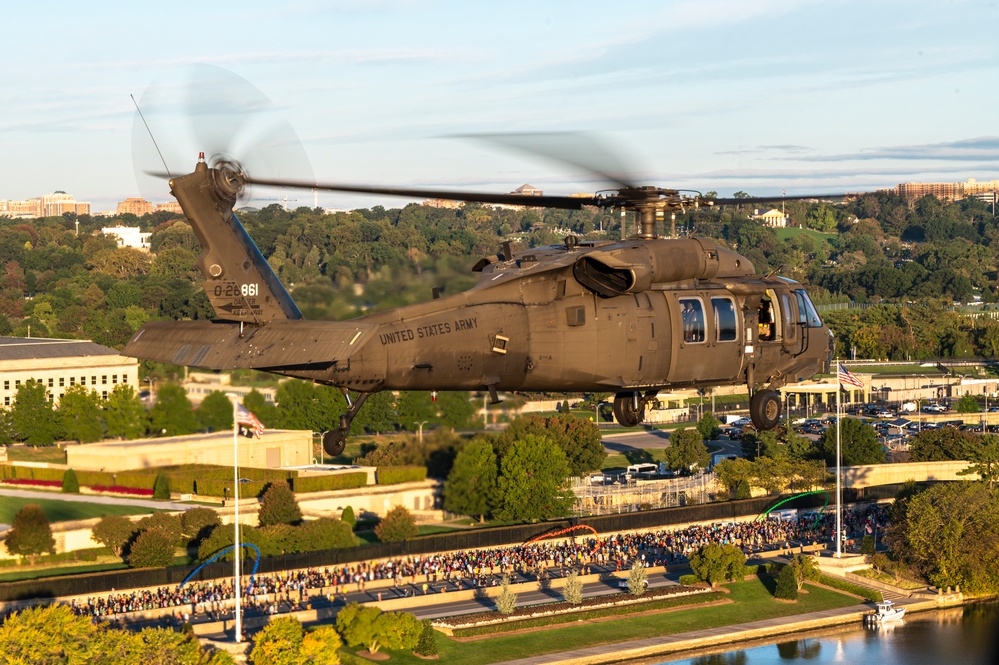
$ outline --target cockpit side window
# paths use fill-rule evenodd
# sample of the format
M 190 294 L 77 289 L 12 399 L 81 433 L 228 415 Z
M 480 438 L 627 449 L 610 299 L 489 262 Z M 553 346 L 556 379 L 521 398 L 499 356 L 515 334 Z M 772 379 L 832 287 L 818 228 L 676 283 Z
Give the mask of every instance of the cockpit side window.
M 806 323 L 809 328 L 817 328 L 822 326 L 822 322 L 807 294 L 804 290 L 794 290 L 797 301 L 799 314 L 798 315 L 799 323 Z

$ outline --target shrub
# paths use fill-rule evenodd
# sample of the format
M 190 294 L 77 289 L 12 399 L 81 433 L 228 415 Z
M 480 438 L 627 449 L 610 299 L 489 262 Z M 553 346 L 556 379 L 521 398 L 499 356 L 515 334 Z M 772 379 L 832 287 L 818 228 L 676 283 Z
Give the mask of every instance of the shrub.
M 797 600 L 798 590 L 794 568 L 792 565 L 785 565 L 777 576 L 776 587 L 774 594 L 775 598 L 786 600 Z
M 158 474 L 155 479 L 153 489 L 153 498 L 157 500 L 170 500 L 170 493 L 169 482 L 166 476 L 162 474 Z
M 691 574 L 684 574 L 679 577 L 679 584 L 687 586 L 694 585 L 700 581 L 697 575 Z
M 55 543 L 48 520 L 40 506 L 36 504 L 26 504 L 14 516 L 11 528 L 7 531 L 6 542 L 6 548 L 10 554 L 27 557 L 32 563 L 39 554 L 48 553 L 53 553 Z
M 157 567 L 163 567 L 169 565 L 174 559 L 174 545 L 169 534 L 159 528 L 149 528 L 140 532 L 131 546 L 128 558 L 129 565 L 134 568 Z
M 396 466 L 394 467 L 379 467 L 376 473 L 376 483 L 379 485 L 387 485 L 426 480 L 427 474 L 427 468 L 422 466 Z
M 565 601 L 570 604 L 577 605 L 581 604 L 583 600 L 583 587 L 578 571 L 572 570 L 566 578 L 566 583 L 563 590 L 563 596 Z
M 170 540 L 172 545 L 181 544 L 181 540 L 183 532 L 182 521 L 180 517 L 164 512 L 157 512 L 142 518 L 135 525 L 135 529 L 140 532 L 150 529 L 160 529 Z
M 302 521 L 302 513 L 293 494 L 286 481 L 279 481 L 273 483 L 264 493 L 260 501 L 260 507 L 258 515 L 259 524 L 261 527 L 275 524 L 296 524 Z
M 318 519 L 306 522 L 296 528 L 299 551 L 313 551 L 353 547 L 357 545 L 357 540 L 350 526 L 346 522 L 333 518 L 323 517 Z
M 352 530 L 355 528 L 357 520 L 354 511 L 351 506 L 348 506 L 343 509 L 341 516 L 341 520 L 350 526 Z
M 504 575 L 501 582 L 501 592 L 496 601 L 497 611 L 502 614 L 507 615 L 511 614 L 515 611 L 517 603 L 517 595 L 512 591 L 509 577 Z
M 71 468 L 64 473 L 62 481 L 62 492 L 65 493 L 78 494 L 80 489 L 78 478 L 74 470 Z
M 414 651 L 415 654 L 426 657 L 435 656 L 439 654 L 436 639 L 436 632 L 430 620 L 421 621 L 422 627 L 418 643 Z
M 627 586 L 630 594 L 634 596 L 640 596 L 644 594 L 648 585 L 646 568 L 642 565 L 640 561 L 636 561 L 631 568 L 627 581 Z
M 875 552 L 875 545 L 873 537 L 869 534 L 865 534 L 861 541 L 861 545 L 860 550 L 862 554 L 867 555 L 873 555 Z
M 381 542 L 400 542 L 416 536 L 418 532 L 414 517 L 404 506 L 396 506 L 385 515 L 375 528 L 375 533 Z

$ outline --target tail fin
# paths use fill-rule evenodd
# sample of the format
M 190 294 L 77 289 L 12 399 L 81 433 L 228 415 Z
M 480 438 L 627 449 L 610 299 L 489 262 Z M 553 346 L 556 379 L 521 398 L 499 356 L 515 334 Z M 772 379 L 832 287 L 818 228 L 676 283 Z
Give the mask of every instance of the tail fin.
M 208 167 L 202 157 L 193 173 L 171 179 L 170 187 L 190 222 L 203 248 L 198 258 L 198 266 L 205 278 L 203 286 L 219 320 L 261 324 L 276 320 L 303 319 L 301 312 L 233 212 L 236 194 L 224 185 L 225 172 Z

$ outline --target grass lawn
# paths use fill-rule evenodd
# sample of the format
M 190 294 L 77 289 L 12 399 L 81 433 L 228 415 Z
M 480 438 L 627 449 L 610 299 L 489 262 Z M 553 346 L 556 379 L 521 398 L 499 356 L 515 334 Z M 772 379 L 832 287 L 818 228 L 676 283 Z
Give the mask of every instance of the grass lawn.
M 11 524 L 15 515 L 24 505 L 33 503 L 40 505 L 50 523 L 55 522 L 86 519 L 108 515 L 129 515 L 154 513 L 154 509 L 128 505 L 118 505 L 78 502 L 61 501 L 56 498 L 50 499 L 30 499 L 6 496 L 0 496 L 0 523 Z
M 820 244 L 824 242 L 831 245 L 833 240 L 838 237 L 838 233 L 825 233 L 810 229 L 794 227 L 780 228 L 775 230 L 778 238 L 783 241 L 801 235 L 807 235 L 812 237 L 814 241 Z
M 65 450 L 63 448 L 55 446 L 33 447 L 27 446 L 8 446 L 7 451 L 9 461 L 38 462 L 43 463 L 66 464 L 67 458 Z
M 69 565 L 44 567 L 30 570 L 15 570 L 11 572 L 0 573 L 0 582 L 8 582 L 66 575 L 74 575 L 128 569 L 128 565 L 119 560 L 114 563 L 104 563 Z
M 483 665 L 496 662 L 599 645 L 729 625 L 859 604 L 858 600 L 835 591 L 808 585 L 809 593 L 800 595 L 797 603 L 784 603 L 774 600 L 768 585 L 772 588 L 773 580 L 753 579 L 728 586 L 732 603 L 707 607 L 698 607 L 662 614 L 634 615 L 615 620 L 575 624 L 515 635 L 499 636 L 480 641 L 458 642 L 438 633 L 437 640 L 442 662 L 452 662 L 467 665 Z M 424 662 L 409 653 L 391 652 L 393 663 L 414 664 Z

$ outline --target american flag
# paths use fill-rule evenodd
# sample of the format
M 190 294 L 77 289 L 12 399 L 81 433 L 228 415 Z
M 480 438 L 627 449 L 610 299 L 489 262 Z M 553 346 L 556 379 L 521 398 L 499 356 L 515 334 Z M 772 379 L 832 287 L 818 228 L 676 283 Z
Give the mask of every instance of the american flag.
M 256 416 L 241 404 L 237 404 L 237 416 L 236 420 L 237 424 L 245 426 L 252 429 L 256 438 L 261 438 L 265 429 L 263 424 L 258 420 Z
M 844 383 L 863 389 L 865 386 L 862 380 L 852 373 L 840 363 L 838 366 L 838 381 L 842 384 Z

